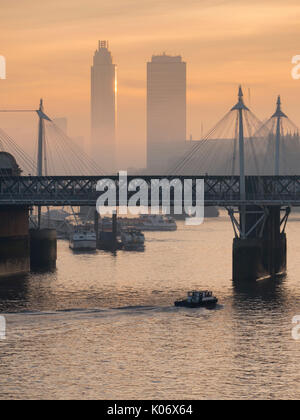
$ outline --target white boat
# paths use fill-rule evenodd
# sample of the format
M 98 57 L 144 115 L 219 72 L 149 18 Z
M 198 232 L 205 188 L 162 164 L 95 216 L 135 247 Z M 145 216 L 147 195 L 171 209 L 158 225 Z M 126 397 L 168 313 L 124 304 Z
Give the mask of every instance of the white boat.
M 151 215 L 145 214 L 147 215 L 141 215 L 138 222 L 138 228 L 143 231 L 173 231 L 177 230 L 177 226 L 175 221 L 172 217 L 161 215 Z
M 79 232 L 74 232 L 71 236 L 69 242 L 69 247 L 73 250 L 95 250 L 97 245 L 96 240 L 96 235 L 94 232 L 88 231 L 83 231 Z
M 140 250 L 144 249 L 144 245 L 145 239 L 144 235 L 141 231 L 134 229 L 129 229 L 121 232 L 121 238 L 122 244 L 125 250 Z

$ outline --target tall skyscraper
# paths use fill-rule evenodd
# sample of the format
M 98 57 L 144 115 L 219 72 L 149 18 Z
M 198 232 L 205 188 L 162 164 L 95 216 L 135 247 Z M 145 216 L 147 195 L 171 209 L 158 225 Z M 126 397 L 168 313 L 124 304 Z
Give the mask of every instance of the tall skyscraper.
M 115 170 L 116 138 L 115 128 L 116 122 L 116 88 L 117 84 L 116 71 L 116 66 L 113 62 L 111 53 L 108 49 L 108 41 L 99 41 L 98 50 L 94 53 L 93 64 L 91 71 L 91 148 L 92 156 L 96 163 L 106 172 L 111 172 Z
M 147 168 L 153 170 L 160 170 L 161 166 L 166 165 L 166 161 L 168 150 L 172 153 L 171 147 L 186 141 L 186 63 L 182 61 L 181 56 L 169 56 L 165 54 L 157 56 L 153 56 L 152 61 L 147 63 Z

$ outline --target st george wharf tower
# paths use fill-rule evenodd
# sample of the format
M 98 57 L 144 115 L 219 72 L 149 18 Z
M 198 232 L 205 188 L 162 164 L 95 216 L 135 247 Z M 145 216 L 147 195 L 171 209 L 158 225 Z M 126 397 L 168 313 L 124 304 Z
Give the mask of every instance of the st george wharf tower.
M 101 169 L 107 173 L 112 173 L 116 167 L 116 88 L 117 84 L 116 71 L 116 66 L 113 62 L 111 53 L 108 49 L 108 41 L 99 41 L 98 49 L 95 52 L 91 69 L 91 151 L 94 161 L 99 165 Z

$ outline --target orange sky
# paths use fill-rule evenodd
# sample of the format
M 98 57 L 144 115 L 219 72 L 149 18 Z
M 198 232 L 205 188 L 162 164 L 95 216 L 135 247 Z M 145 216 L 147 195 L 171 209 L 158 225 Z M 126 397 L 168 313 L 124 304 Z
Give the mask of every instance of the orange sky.
M 200 137 L 202 121 L 206 132 L 222 116 L 236 100 L 236 89 L 239 82 L 245 86 L 245 100 L 251 87 L 251 109 L 261 120 L 271 114 L 275 106 L 276 95 L 281 92 L 284 109 L 295 123 L 300 124 L 297 99 L 300 92 L 300 82 L 291 78 L 291 57 L 300 53 L 300 0 L 108 0 L 0 0 L 0 55 L 5 55 L 7 62 L 7 80 L 0 80 L 0 108 L 36 108 L 40 97 L 44 98 L 47 113 L 52 117 L 68 116 L 70 135 L 84 135 L 88 141 L 89 129 L 90 69 L 93 54 L 99 39 L 108 39 L 114 60 L 118 67 L 118 139 L 120 163 L 138 166 L 144 166 L 145 141 L 146 63 L 153 53 L 181 54 L 188 65 L 188 136 L 191 132 L 194 138 Z M 15 116 L 12 124 L 12 117 L 1 114 L 0 127 L 6 129 L 27 147 L 35 140 L 35 131 L 29 139 L 29 130 L 35 130 L 37 122 L 35 118 Z

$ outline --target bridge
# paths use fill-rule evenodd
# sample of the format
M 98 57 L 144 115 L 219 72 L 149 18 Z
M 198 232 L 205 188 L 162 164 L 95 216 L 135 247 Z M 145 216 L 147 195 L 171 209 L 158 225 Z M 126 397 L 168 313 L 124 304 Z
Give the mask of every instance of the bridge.
M 245 176 L 245 183 L 247 187 L 245 197 L 241 199 L 240 176 L 209 176 L 205 175 L 189 176 L 158 176 L 152 175 L 150 176 L 127 176 L 128 183 L 134 183 L 137 179 L 142 180 L 149 186 L 149 203 L 151 198 L 150 193 L 150 188 L 153 183 L 165 180 L 170 182 L 178 180 L 182 183 L 184 196 L 184 180 L 192 180 L 194 188 L 192 192 L 193 202 L 196 202 L 196 180 L 204 179 L 205 205 L 226 207 L 247 205 L 266 206 L 288 206 L 293 207 L 300 206 L 300 176 Z M 101 175 L 98 176 L 0 176 L 0 205 L 45 206 L 95 206 L 97 200 L 101 194 L 96 188 L 98 182 L 107 179 L 113 180 L 117 188 L 117 207 L 119 194 L 118 188 L 120 184 L 118 175 Z M 128 202 L 135 192 L 128 190 Z M 171 190 L 171 206 L 176 204 Z M 162 197 L 160 193 L 160 205 L 162 205 Z
M 170 206 L 183 205 L 184 188 L 188 188 L 194 204 L 196 200 L 196 184 L 199 179 L 204 179 L 204 198 L 206 206 L 221 206 L 226 208 L 231 219 L 235 236 L 233 243 L 233 280 L 238 281 L 252 280 L 265 275 L 274 275 L 286 271 L 286 237 L 285 230 L 289 215 L 292 207 L 300 206 L 300 177 L 297 173 L 299 168 L 300 148 L 299 131 L 282 110 L 280 97 L 278 97 L 276 111 L 266 123 L 261 123 L 244 103 L 242 90 L 240 86 L 238 96 L 238 101 L 225 116 L 201 141 L 196 143 L 166 174 L 127 176 L 127 183 L 133 183 L 141 179 L 148 188 L 150 201 L 151 195 L 151 186 L 165 180 L 175 183 L 180 181 L 183 187 L 181 199 L 171 191 L 170 198 Z M 65 158 L 66 149 L 62 148 L 70 141 L 52 123 L 49 128 L 55 135 L 61 165 L 62 175 L 56 173 L 50 174 L 46 152 L 49 148 L 49 139 L 46 134 L 45 124 L 52 121 L 44 112 L 42 100 L 37 111 L 39 123 L 37 164 L 31 162 L 29 157 L 23 154 L 7 136 L 0 133 L 0 147 L 3 142 L 13 147 L 24 162 L 35 168 L 36 176 L 13 174 L 1 171 L 0 176 L 0 212 L 2 212 L 2 233 L 4 249 L 9 238 L 3 234 L 13 218 L 27 217 L 28 208 L 38 207 L 38 220 L 40 220 L 42 206 L 95 206 L 97 200 L 103 192 L 97 190 L 98 182 L 108 179 L 114 182 L 116 189 L 117 207 L 120 188 L 125 188 L 117 174 L 109 175 L 102 174 L 95 164 L 86 156 L 73 150 L 69 162 Z M 40 257 L 40 251 L 50 238 L 43 237 L 44 233 L 38 231 L 33 235 L 38 244 L 34 249 Z M 66 175 L 69 164 L 77 159 L 79 174 Z M 133 195 L 137 191 L 127 191 L 127 203 Z M 164 205 L 162 192 L 159 196 L 159 204 Z M 192 180 L 192 187 L 185 185 L 185 180 Z M 26 238 L 26 225 L 21 234 Z M 93 167 L 94 176 L 88 172 Z

